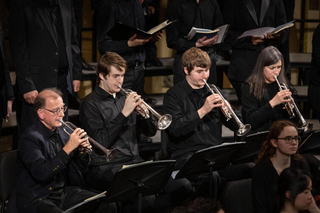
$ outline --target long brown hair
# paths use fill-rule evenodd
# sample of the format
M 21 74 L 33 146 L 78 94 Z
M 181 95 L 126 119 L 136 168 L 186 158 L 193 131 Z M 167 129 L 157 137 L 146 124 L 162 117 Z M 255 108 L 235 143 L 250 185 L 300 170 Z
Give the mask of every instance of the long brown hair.
M 246 82 L 250 85 L 250 93 L 252 93 L 257 100 L 261 100 L 264 96 L 266 93 L 266 87 L 264 73 L 264 67 L 272 65 L 276 63 L 280 60 L 282 64 L 281 70 L 278 79 L 281 83 L 286 83 L 288 86 L 288 82 L 285 76 L 284 60 L 282 55 L 279 50 L 275 47 L 273 46 L 269 46 L 262 50 L 260 54 L 259 55 L 257 62 L 254 69 L 252 73 L 249 77 Z
M 280 120 L 275 122 L 270 126 L 269 132 L 267 136 L 267 140 L 263 143 L 261 150 L 257 158 L 256 163 L 258 163 L 262 160 L 270 159 L 275 154 L 276 150 L 276 148 L 272 145 L 271 140 L 273 139 L 277 139 L 286 126 L 290 126 L 294 127 L 297 131 L 297 129 L 296 125 L 292 122 L 288 120 Z M 296 153 L 297 154 L 295 154 L 291 156 L 295 159 L 301 160 L 303 159 L 302 156 Z

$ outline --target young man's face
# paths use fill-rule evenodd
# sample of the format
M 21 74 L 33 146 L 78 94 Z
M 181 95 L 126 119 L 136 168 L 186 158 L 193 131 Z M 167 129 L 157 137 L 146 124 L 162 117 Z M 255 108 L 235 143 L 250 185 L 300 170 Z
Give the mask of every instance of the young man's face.
M 186 67 L 184 67 L 184 71 L 186 75 L 186 79 L 190 86 L 194 89 L 198 89 L 203 88 L 205 84 L 203 80 L 204 78 L 207 82 L 208 77 L 209 79 L 210 72 L 210 68 L 203 68 L 195 66 L 193 70 L 189 73 L 188 72 Z
M 103 76 L 101 73 L 99 75 L 101 80 L 100 81 L 99 86 L 110 94 L 113 95 L 116 93 L 120 92 L 120 87 L 119 89 L 118 85 L 122 86 L 124 78 L 125 70 L 125 69 L 121 67 L 121 70 L 117 70 L 114 66 L 111 66 L 110 73 L 104 77 Z

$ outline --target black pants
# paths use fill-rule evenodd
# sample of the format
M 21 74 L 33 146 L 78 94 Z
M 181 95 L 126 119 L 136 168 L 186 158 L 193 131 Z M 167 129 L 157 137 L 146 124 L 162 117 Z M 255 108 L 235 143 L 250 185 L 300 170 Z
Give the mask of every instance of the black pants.
M 61 196 L 57 197 L 52 197 L 45 199 L 43 199 L 40 203 L 38 207 L 38 213 L 59 213 L 64 211 L 77 204 L 82 202 L 86 199 L 88 198 L 96 195 L 97 194 L 86 190 L 83 190 L 77 187 L 66 187 L 65 191 L 64 192 Z M 82 212 L 94 213 L 113 212 L 117 212 L 115 203 L 108 204 L 106 203 L 95 203 L 93 202 L 92 204 L 87 206 L 85 210 L 82 210 Z
M 308 90 L 308 94 L 309 102 L 313 111 L 313 118 L 318 119 L 320 122 L 320 86 L 312 85 L 314 84 L 309 84 Z
M 128 67 L 128 68 L 124 76 L 124 81 L 122 87 L 126 89 L 130 89 L 136 92 L 140 95 L 142 95 L 144 90 L 144 75 L 145 70 L 144 65 L 142 62 L 139 66 L 135 67 Z
M 229 78 L 230 82 L 235 90 L 238 98 L 239 104 L 241 105 L 242 89 L 242 83 L 243 85 L 244 81 L 238 81 L 230 79 Z

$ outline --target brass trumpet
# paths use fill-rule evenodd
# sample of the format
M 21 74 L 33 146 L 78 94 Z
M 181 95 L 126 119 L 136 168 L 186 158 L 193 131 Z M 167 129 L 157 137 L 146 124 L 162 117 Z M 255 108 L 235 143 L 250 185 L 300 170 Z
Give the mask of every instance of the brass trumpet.
M 117 150 L 115 149 L 107 149 L 92 138 L 87 135 L 84 137 L 87 137 L 89 141 L 92 146 L 94 152 L 95 152 L 99 155 L 106 155 L 106 161 L 109 162 L 113 159 L 117 152 Z M 72 123 L 68 121 L 64 121 L 61 119 L 60 121 L 63 125 L 63 129 L 65 133 L 66 133 L 70 136 L 72 133 L 77 127 Z M 86 149 L 85 151 L 89 154 L 93 153 L 92 152 L 92 149 Z
M 153 108 L 143 101 L 139 106 L 143 111 L 143 112 L 138 111 L 139 113 L 140 114 L 146 119 L 150 118 L 150 113 L 157 122 L 158 126 L 159 131 L 160 130 L 163 130 L 170 126 L 170 125 L 172 121 L 172 116 L 169 114 L 161 115 L 153 109 Z M 128 89 L 126 90 L 121 87 L 121 85 L 118 85 L 118 86 L 123 94 L 127 96 L 131 93 L 132 93 L 132 90 Z
M 224 107 L 221 106 L 220 109 L 228 121 L 229 120 L 233 117 L 237 123 L 239 127 L 239 128 L 236 134 L 238 135 L 236 136 L 243 136 L 249 132 L 251 128 L 251 125 L 249 124 L 243 124 L 237 116 L 231 106 L 228 102 L 222 95 L 215 85 L 213 83 L 210 88 L 209 84 L 205 81 L 207 80 L 203 79 L 203 83 L 204 82 L 206 86 L 212 94 L 218 94 L 222 99 L 221 103 L 222 102 L 225 102 Z
M 302 115 L 299 110 L 292 96 L 289 96 L 288 98 L 289 100 L 290 101 L 285 103 L 285 107 L 289 115 L 290 119 L 295 117 L 296 116 L 295 113 L 297 114 L 302 124 L 301 128 L 305 131 L 304 132 L 311 130 L 312 130 L 313 126 L 312 122 L 307 124 L 307 123 Z M 285 83 L 280 83 L 275 74 L 274 78 L 278 85 L 279 89 L 279 91 L 286 90 L 288 89 Z

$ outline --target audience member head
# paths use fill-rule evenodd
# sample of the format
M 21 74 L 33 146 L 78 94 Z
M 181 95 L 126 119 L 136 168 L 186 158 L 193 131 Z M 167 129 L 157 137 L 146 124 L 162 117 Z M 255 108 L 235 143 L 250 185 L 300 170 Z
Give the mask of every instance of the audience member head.
M 213 198 L 207 198 L 199 197 L 189 202 L 185 205 L 176 207 L 172 212 L 173 213 L 224 213 L 224 212 L 219 201 Z
M 182 65 L 184 72 L 186 76 L 186 79 L 190 86 L 194 89 L 199 89 L 203 88 L 205 84 L 202 79 L 208 80 L 210 73 L 211 61 L 209 56 L 207 53 L 200 49 L 195 47 L 192 47 L 183 54 L 182 59 Z
M 252 73 L 247 80 L 250 86 L 250 92 L 253 93 L 256 98 L 260 100 L 262 99 L 266 91 L 265 90 L 266 83 L 269 84 L 275 82 L 274 76 L 276 75 L 279 81 L 283 83 L 287 83 L 285 75 L 284 60 L 282 55 L 277 48 L 273 46 L 269 46 L 262 50 L 258 58 L 254 69 Z
M 288 120 L 280 120 L 273 123 L 270 128 L 267 136 L 267 140 L 263 143 L 261 152 L 258 156 L 257 163 L 261 160 L 271 159 L 275 154 L 282 155 L 292 156 L 297 159 L 301 159 L 301 156 L 297 154 L 298 144 L 300 140 L 300 136 L 298 134 L 297 128 L 294 123 Z
M 312 185 L 312 180 L 309 174 L 301 170 L 294 168 L 288 168 L 283 170 L 279 177 L 278 182 L 278 198 L 276 206 L 275 204 L 274 212 L 292 212 L 292 213 L 301 211 L 308 210 L 311 205 L 313 201 L 313 197 L 311 193 Z
M 40 120 L 46 127 L 52 130 L 62 125 L 60 121 L 64 116 L 64 112 L 65 112 L 67 108 L 63 102 L 62 95 L 61 91 L 56 88 L 47 88 L 40 92 L 36 98 L 35 97 L 34 105 L 35 109 Z
M 119 55 L 117 53 L 111 52 L 106 52 L 100 59 L 97 65 L 96 71 L 97 75 L 97 81 L 100 87 L 112 95 L 113 95 L 121 90 L 118 86 L 118 85 L 122 86 L 124 78 L 124 75 L 126 71 L 127 67 L 126 61 Z

